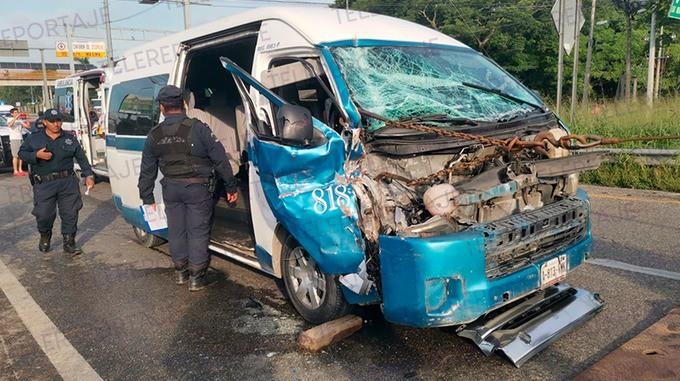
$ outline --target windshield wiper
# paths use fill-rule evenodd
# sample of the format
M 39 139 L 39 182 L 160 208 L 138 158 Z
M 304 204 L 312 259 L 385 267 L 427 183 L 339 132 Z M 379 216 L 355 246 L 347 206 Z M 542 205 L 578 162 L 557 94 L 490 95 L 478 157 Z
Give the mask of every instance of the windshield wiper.
M 402 118 L 397 121 L 402 122 L 435 122 L 452 124 L 457 125 L 463 125 L 478 126 L 479 124 L 478 122 L 467 118 L 456 117 L 452 117 L 446 114 L 428 114 L 424 115 L 409 116 Z
M 497 95 L 514 102 L 518 104 L 522 104 L 530 106 L 537 110 L 545 113 L 546 111 L 543 107 L 537 104 L 527 101 L 523 99 L 509 94 L 499 89 L 495 89 L 472 83 L 468 82 L 460 82 L 463 86 L 472 88 Z

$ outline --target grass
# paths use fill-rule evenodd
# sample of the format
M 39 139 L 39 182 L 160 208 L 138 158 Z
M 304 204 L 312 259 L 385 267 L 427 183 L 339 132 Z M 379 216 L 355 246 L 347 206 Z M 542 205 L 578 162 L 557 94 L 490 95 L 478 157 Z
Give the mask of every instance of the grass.
M 603 163 L 599 169 L 583 173 L 580 178 L 583 183 L 615 187 L 649 190 L 657 190 L 680 193 L 680 158 L 676 159 L 676 164 L 663 165 L 657 166 L 646 166 L 639 163 L 631 157 L 624 155 L 620 155 L 615 162 L 609 163 Z
M 573 133 L 582 134 L 593 134 L 605 137 L 622 137 L 665 135 L 680 135 L 680 98 L 669 98 L 657 101 L 653 109 L 648 108 L 642 100 L 627 105 L 621 102 L 594 105 L 587 109 L 582 108 L 577 111 L 575 122 L 570 124 Z M 680 140 L 669 140 L 667 141 L 625 143 L 615 146 L 621 148 L 643 148 L 680 149 Z
M 605 137 L 624 137 L 666 135 L 680 135 L 680 98 L 669 98 L 656 102 L 654 109 L 647 108 L 643 99 L 630 105 L 621 102 L 592 106 L 588 109 L 579 109 L 574 122 L 570 125 L 572 132 L 578 134 L 593 134 Z M 680 193 L 680 158 L 673 164 L 658 166 L 644 166 L 629 156 L 621 155 L 613 163 L 605 163 L 597 170 L 587 172 L 581 175 L 581 181 L 585 183 L 616 187 L 676 192 Z M 634 142 L 613 146 L 617 148 L 637 148 L 680 149 L 680 140 L 669 140 L 652 142 Z

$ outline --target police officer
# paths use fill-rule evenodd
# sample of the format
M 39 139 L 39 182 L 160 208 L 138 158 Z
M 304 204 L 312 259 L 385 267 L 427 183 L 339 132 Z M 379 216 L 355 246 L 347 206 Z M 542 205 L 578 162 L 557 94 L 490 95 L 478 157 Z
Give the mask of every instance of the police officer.
M 53 226 L 58 208 L 61 221 L 61 229 L 63 236 L 63 249 L 67 254 L 78 255 L 82 253 L 81 249 L 76 246 L 75 237 L 77 230 L 78 214 L 83 205 L 80 193 L 79 182 L 74 171 L 74 158 L 78 163 L 81 169 L 82 175 L 86 177 L 86 185 L 90 190 L 94 185 L 94 175 L 83 150 L 76 138 L 73 134 L 62 130 L 62 116 L 57 109 L 49 109 L 44 112 L 43 123 L 44 127 L 26 138 L 19 150 L 20 158 L 31 165 L 31 174 L 33 183 L 34 207 L 32 214 L 36 217 L 38 229 L 40 233 L 39 250 L 44 253 L 49 252 Z
M 237 199 L 237 182 L 233 175 L 228 158 L 222 145 L 206 124 L 192 118 L 188 118 L 184 112 L 182 91 L 174 86 L 166 86 L 159 91 L 158 98 L 160 109 L 165 118 L 163 122 L 153 128 L 147 136 L 143 152 L 138 185 L 140 196 L 144 204 L 156 208 L 153 190 L 159 168 L 164 177 L 161 181 L 163 198 L 168 225 L 168 238 L 171 256 L 174 264 L 177 284 L 183 284 L 189 281 L 189 291 L 197 291 L 204 288 L 208 283 L 206 276 L 210 260 L 210 254 L 208 250 L 213 209 L 213 195 L 216 172 L 224 181 L 227 201 L 233 204 Z

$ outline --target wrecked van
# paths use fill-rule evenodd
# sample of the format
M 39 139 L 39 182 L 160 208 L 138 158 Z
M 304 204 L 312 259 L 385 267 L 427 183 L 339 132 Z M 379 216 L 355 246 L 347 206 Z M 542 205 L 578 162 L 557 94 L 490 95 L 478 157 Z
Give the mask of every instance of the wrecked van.
M 146 246 L 158 245 L 167 232 L 144 220 L 136 186 L 140 156 L 147 132 L 161 117 L 153 98 L 166 82 L 183 88 L 187 94 L 187 113 L 208 123 L 224 146 L 241 183 L 239 204 L 231 209 L 223 199 L 217 202 L 210 249 L 282 279 L 294 308 L 308 321 L 319 324 L 346 314 L 352 305 L 379 304 L 388 322 L 418 327 L 458 326 L 459 335 L 473 339 L 486 354 L 500 349 L 517 365 L 603 307 L 598 295 L 562 283 L 567 275 L 584 262 L 591 250 L 590 205 L 587 194 L 578 187 L 578 172 L 598 167 L 600 158 L 589 155 L 572 156 L 568 149 L 548 143 L 530 146 L 524 143 L 543 139 L 551 143 L 567 135 L 567 128 L 532 92 L 488 58 L 452 38 L 422 26 L 394 18 L 338 9 L 259 8 L 171 36 L 126 53 L 113 72 L 107 136 L 107 152 L 114 203 Z M 172 46 L 170 59 L 161 51 Z

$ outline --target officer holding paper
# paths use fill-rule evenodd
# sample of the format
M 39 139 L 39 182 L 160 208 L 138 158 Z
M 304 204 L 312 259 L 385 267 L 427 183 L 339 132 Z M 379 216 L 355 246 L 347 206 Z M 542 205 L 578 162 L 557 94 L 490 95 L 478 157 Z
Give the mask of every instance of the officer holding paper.
M 158 99 L 164 120 L 149 132 L 143 151 L 138 186 L 141 199 L 145 210 L 156 210 L 156 202 L 153 192 L 156 178 L 159 168 L 164 177 L 161 182 L 168 226 L 168 239 L 176 276 L 176 284 L 183 284 L 189 281 L 189 291 L 197 291 L 202 289 L 209 283 L 206 276 L 210 260 L 210 254 L 208 249 L 212 216 L 214 207 L 213 198 L 215 175 L 221 176 L 225 184 L 227 202 L 234 203 L 237 199 L 237 182 L 233 175 L 228 158 L 222 145 L 207 125 L 185 115 L 182 90 L 174 86 L 166 86 L 159 91 Z

